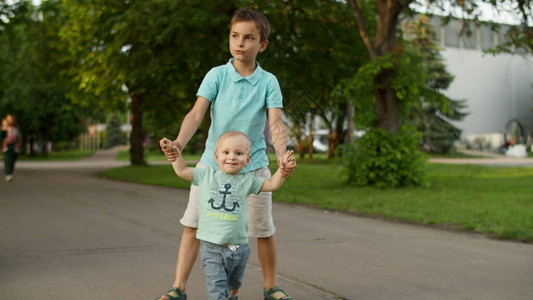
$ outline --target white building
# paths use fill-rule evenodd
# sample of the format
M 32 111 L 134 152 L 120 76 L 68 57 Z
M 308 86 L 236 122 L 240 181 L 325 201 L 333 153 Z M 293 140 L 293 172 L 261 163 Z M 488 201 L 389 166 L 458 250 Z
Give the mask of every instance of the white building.
M 533 126 L 533 55 L 518 51 L 514 54 L 502 53 L 495 56 L 491 54 L 484 54 L 483 50 L 491 48 L 506 41 L 505 32 L 510 29 L 508 25 L 501 25 L 498 33 L 493 32 L 487 23 L 473 29 L 470 37 L 460 36 L 461 25 L 460 20 L 452 20 L 444 27 L 439 17 L 433 17 L 431 21 L 436 27 L 437 35 L 448 72 L 454 75 L 455 79 L 450 86 L 444 93 L 452 99 L 465 99 L 468 106 L 465 110 L 470 113 L 463 121 L 453 123 L 462 130 L 464 138 L 470 138 L 484 136 L 488 138 L 487 142 L 491 143 L 495 148 L 503 143 L 502 134 L 507 123 L 513 119 L 530 120 L 528 127 Z

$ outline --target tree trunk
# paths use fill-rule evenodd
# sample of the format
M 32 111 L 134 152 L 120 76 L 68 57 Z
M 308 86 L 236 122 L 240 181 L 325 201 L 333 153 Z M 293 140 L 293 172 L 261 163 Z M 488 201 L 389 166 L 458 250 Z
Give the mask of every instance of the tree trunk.
M 393 70 L 385 70 L 375 78 L 375 86 L 380 87 L 376 89 L 376 95 L 377 128 L 382 129 L 390 133 L 399 133 L 400 131 L 399 106 L 398 99 L 395 92 L 391 87 L 391 81 L 394 75 Z
M 382 71 L 374 80 L 376 88 L 375 92 L 376 100 L 377 122 L 377 128 L 385 130 L 391 133 L 400 133 L 399 105 L 398 100 L 395 92 L 391 86 L 394 75 L 394 70 L 388 69 Z M 402 4 L 401 1 L 393 0 L 378 1 L 378 12 L 379 16 L 378 21 L 374 48 L 377 55 L 380 56 L 391 52 L 395 50 L 397 42 L 396 38 L 399 15 L 407 3 L 413 1 L 408 1 Z
M 314 149 L 313 145 L 314 139 L 314 115 L 312 111 L 309 118 L 309 127 L 308 146 L 308 151 L 309 159 L 313 159 Z
M 132 129 L 130 139 L 130 161 L 131 165 L 138 166 L 145 164 L 144 157 L 144 149 L 143 142 L 144 138 L 143 127 L 143 112 L 141 107 L 144 99 L 143 95 L 131 95 L 131 108 L 132 112 L 131 119 L 131 123 Z
M 41 153 L 43 156 L 47 156 L 49 155 L 48 146 L 48 142 L 49 140 L 47 136 L 43 136 L 42 140 L 41 149 Z
M 350 98 L 346 103 L 346 114 L 347 132 L 345 138 L 345 143 L 350 146 L 355 139 L 354 133 L 355 135 L 355 126 L 354 122 L 355 110 L 354 104 Z
M 295 122 L 294 125 L 296 138 L 297 142 L 297 146 L 296 151 L 299 155 L 300 160 L 305 158 L 305 141 L 303 138 L 302 128 L 298 122 Z
M 334 157 L 336 148 L 338 145 L 338 140 L 337 133 L 335 132 L 331 132 L 331 130 L 328 134 L 328 145 L 327 158 L 330 159 Z
M 353 0 L 348 0 L 358 24 L 359 33 L 363 40 L 368 51 L 371 60 L 391 52 L 395 50 L 397 42 L 396 38 L 399 15 L 414 0 L 406 0 L 402 1 L 396 0 L 377 0 L 378 15 L 376 35 L 374 41 L 371 40 L 363 17 L 357 1 Z M 377 116 L 378 122 L 377 127 L 388 132 L 398 133 L 400 131 L 399 108 L 398 98 L 391 86 L 394 70 L 385 70 L 374 78 Z

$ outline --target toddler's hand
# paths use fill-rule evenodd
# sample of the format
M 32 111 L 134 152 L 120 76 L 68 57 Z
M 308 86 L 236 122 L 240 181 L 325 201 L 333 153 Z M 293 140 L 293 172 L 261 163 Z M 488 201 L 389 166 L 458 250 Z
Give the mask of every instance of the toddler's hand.
M 161 149 L 164 153 L 168 161 L 173 162 L 177 159 L 176 158 L 180 156 L 181 152 L 178 146 L 167 138 L 164 138 L 160 140 L 160 145 Z
M 293 150 L 288 150 L 282 160 L 284 165 L 284 168 L 282 172 L 282 176 L 285 178 L 290 177 L 292 174 L 297 165 L 295 159 Z

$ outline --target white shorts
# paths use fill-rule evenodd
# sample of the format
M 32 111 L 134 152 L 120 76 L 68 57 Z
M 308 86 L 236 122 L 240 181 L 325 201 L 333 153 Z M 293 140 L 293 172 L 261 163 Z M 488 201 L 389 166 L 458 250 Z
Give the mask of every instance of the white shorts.
M 276 230 L 273 223 L 272 212 L 272 192 L 262 192 L 258 194 L 251 194 L 248 198 L 249 235 L 250 237 L 265 238 L 274 235 Z M 198 208 L 197 201 L 198 187 L 195 185 L 191 185 L 188 204 L 183 216 L 180 221 L 181 224 L 188 227 L 198 228 Z M 267 178 L 271 178 L 271 173 L 269 167 L 264 167 L 254 171 L 255 176 Z M 207 166 L 200 162 L 196 166 L 196 168 L 204 168 Z

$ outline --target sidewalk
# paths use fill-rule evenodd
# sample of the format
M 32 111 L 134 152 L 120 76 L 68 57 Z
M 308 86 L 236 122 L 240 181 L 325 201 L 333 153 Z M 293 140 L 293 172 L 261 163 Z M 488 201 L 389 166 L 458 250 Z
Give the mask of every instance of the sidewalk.
M 469 155 L 476 156 L 481 156 L 484 158 L 431 158 L 429 161 L 433 163 L 460 164 L 467 164 L 484 165 L 491 166 L 514 167 L 533 167 L 533 158 L 516 158 L 508 157 L 504 155 L 500 154 L 482 151 L 471 150 L 461 149 L 459 151 Z

